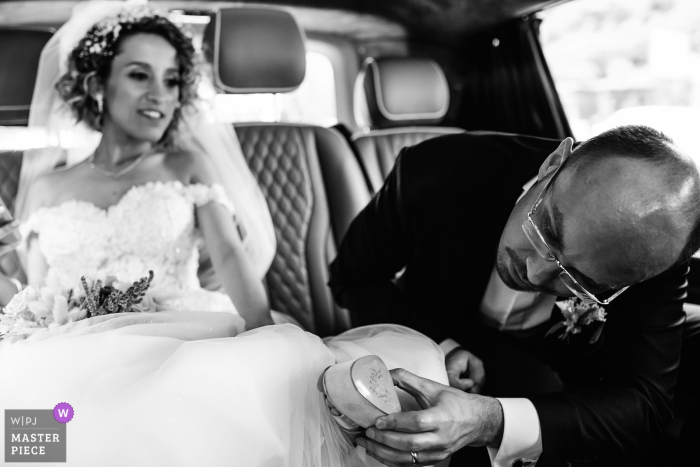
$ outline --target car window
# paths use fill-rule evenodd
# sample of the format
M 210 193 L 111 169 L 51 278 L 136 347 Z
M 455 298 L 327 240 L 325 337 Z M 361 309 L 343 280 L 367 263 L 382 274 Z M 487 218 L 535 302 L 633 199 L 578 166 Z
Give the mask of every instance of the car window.
M 286 93 L 236 94 L 220 94 L 215 97 L 215 104 L 216 110 L 224 121 L 231 122 L 260 121 L 265 122 L 283 122 L 312 124 L 324 126 L 331 126 L 337 123 L 335 80 L 333 68 L 331 61 L 326 55 L 315 51 L 308 51 L 306 55 L 306 72 L 304 80 L 296 90 Z
M 223 121 L 232 123 L 250 121 L 304 123 L 329 127 L 338 123 L 336 102 L 335 78 L 332 64 L 329 58 L 321 52 L 308 51 L 305 77 L 299 88 L 291 92 L 285 93 L 237 94 L 218 94 L 214 96 L 215 91 L 203 81 L 199 91 L 200 95 L 209 101 L 212 97 L 217 116 Z M 24 127 L 10 127 L 0 126 L 0 150 L 22 150 L 48 146 L 47 135 L 39 129 L 31 129 Z
M 700 114 L 700 1 L 691 0 L 587 0 L 570 2 L 542 12 L 541 38 L 543 49 L 572 130 L 578 139 L 586 139 L 618 125 L 631 124 L 644 124 L 660 130 L 670 136 L 684 150 L 700 164 L 700 140 L 696 136 Z

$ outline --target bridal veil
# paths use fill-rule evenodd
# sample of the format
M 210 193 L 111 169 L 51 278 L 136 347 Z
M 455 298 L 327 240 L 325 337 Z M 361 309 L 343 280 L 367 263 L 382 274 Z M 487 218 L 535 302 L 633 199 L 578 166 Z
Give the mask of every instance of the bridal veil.
M 90 1 L 76 5 L 69 20 L 53 35 L 42 51 L 30 111 L 29 128 L 46 131 L 48 143 L 47 147 L 25 151 L 21 172 L 16 204 L 16 216 L 21 222 L 28 218 L 27 194 L 32 183 L 40 176 L 55 169 L 59 165 L 71 166 L 85 160 L 97 148 L 101 135 L 76 120 L 55 89 L 56 81 L 66 72 L 69 53 L 93 25 L 105 18 L 116 15 L 122 10 L 144 2 L 100 1 Z M 235 132 L 230 124 L 219 121 L 209 102 L 200 99 L 190 108 L 184 109 L 180 125 L 175 135 L 175 146 L 208 158 L 215 168 L 228 195 L 235 205 L 237 221 L 242 227 L 244 234 L 243 243 L 260 277 L 264 276 L 275 254 L 276 246 L 274 229 L 266 201 L 256 181 L 248 167 Z

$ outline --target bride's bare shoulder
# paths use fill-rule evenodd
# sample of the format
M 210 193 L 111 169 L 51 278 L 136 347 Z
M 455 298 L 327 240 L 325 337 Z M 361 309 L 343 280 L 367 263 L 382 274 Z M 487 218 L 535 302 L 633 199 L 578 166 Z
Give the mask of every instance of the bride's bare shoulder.
M 71 192 L 71 187 L 75 185 L 80 179 L 82 175 L 82 163 L 68 168 L 58 168 L 51 172 L 43 174 L 33 181 L 28 190 L 27 199 L 27 204 L 31 212 L 41 207 L 52 206 L 58 200 L 64 198 L 66 194 Z
M 186 151 L 170 151 L 165 159 L 165 163 L 169 168 L 177 173 L 180 180 L 186 184 L 197 183 L 212 184 L 217 182 L 216 174 L 208 158 L 202 155 Z

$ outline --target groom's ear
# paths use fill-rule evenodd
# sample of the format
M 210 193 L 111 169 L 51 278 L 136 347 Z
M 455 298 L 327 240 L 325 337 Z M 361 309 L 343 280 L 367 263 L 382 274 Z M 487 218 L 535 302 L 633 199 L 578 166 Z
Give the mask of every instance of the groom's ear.
M 558 168 L 570 155 L 572 151 L 573 139 L 567 136 L 560 144 L 555 151 L 548 156 L 540 167 L 537 180 L 539 181 Z

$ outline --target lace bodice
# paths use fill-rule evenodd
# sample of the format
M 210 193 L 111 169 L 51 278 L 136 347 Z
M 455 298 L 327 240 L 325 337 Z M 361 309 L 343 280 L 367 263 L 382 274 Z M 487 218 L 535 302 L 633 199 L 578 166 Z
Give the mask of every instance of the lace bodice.
M 180 181 L 152 182 L 132 187 L 116 204 L 104 209 L 85 201 L 71 200 L 54 207 L 44 207 L 32 213 L 21 229 L 25 236 L 33 232 L 38 235 L 38 245 L 49 267 L 46 283 L 64 288 L 79 287 L 81 276 L 103 280 L 110 275 L 123 282 L 133 282 L 153 271 L 155 275 L 151 288 L 154 292 L 172 298 L 190 296 L 195 292 L 202 292 L 197 276 L 199 235 L 195 228 L 194 208 L 215 200 L 233 210 L 222 187 L 197 184 L 184 186 Z M 232 305 L 226 296 L 218 294 L 226 298 L 226 308 L 232 309 Z M 224 303 L 204 307 L 220 308 Z M 189 308 L 180 303 L 178 309 Z

